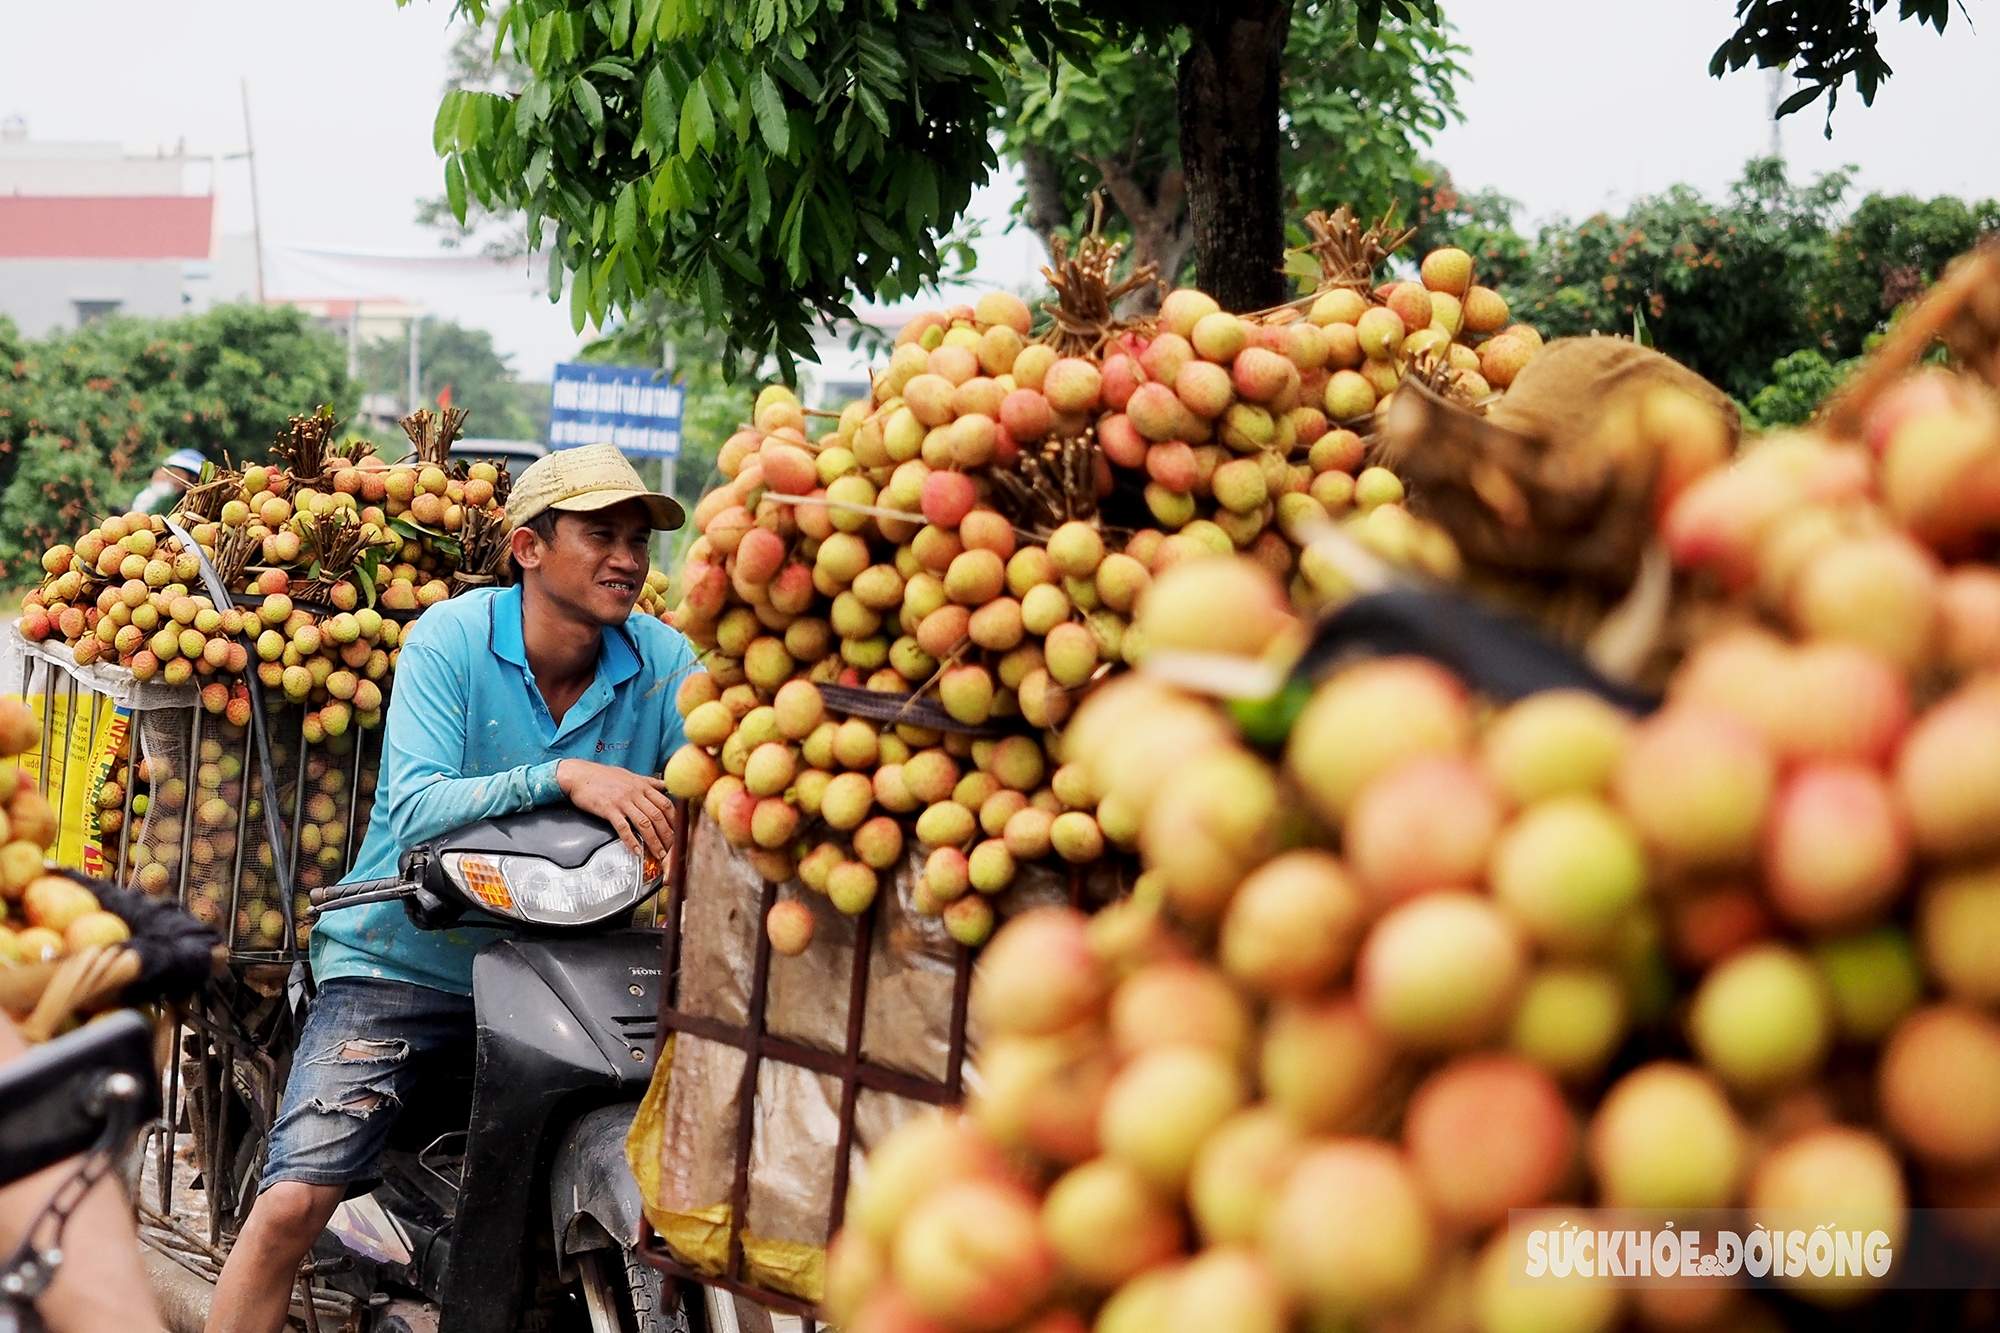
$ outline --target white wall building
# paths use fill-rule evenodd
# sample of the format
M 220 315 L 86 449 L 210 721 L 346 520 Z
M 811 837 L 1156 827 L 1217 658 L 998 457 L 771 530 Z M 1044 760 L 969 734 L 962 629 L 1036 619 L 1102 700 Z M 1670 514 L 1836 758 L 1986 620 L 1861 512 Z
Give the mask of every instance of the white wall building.
M 0 124 L 0 310 L 27 336 L 40 336 L 110 314 L 168 317 L 201 311 L 218 302 L 255 298 L 256 254 L 251 237 L 217 235 L 213 195 L 184 190 L 191 160 L 181 155 L 127 156 L 117 144 L 30 142 L 20 120 Z

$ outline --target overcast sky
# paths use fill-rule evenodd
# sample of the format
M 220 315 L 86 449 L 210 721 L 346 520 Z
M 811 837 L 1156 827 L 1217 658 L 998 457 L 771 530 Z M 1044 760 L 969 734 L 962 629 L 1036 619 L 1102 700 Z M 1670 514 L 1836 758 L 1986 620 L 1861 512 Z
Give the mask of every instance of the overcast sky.
M 0 115 L 24 115 L 33 140 L 115 140 L 140 153 L 184 143 L 190 153 L 234 153 L 244 144 L 241 80 L 248 79 L 266 244 L 404 253 L 436 250 L 435 238 L 412 220 L 416 199 L 442 190 L 429 136 L 450 38 L 447 0 L 210 0 L 0 0 Z M 1717 195 L 1769 141 L 1765 75 L 1751 70 L 1717 81 L 1706 76 L 1707 58 L 1732 27 L 1730 0 L 1445 0 L 1446 13 L 1471 53 L 1460 99 L 1468 120 L 1441 135 L 1433 153 L 1465 188 L 1494 187 L 1522 202 L 1524 226 L 1561 214 L 1577 218 L 1682 180 Z M 1823 113 L 1805 112 L 1784 123 L 1784 152 L 1800 174 L 1855 163 L 1862 189 L 2000 196 L 2000 137 L 1993 133 L 1991 72 L 2000 62 L 2000 9 L 1968 4 L 1983 26 L 1976 34 L 1955 7 L 1947 36 L 1892 22 L 1883 46 L 1896 72 L 1869 109 L 1850 91 L 1840 103 L 1831 143 L 1821 137 Z M 440 289 L 432 306 L 489 327 L 525 377 L 541 378 L 576 345 L 565 310 L 511 289 L 476 300 Z M 1040 247 L 1022 235 L 995 239 L 982 250 L 993 281 L 1011 285 L 1033 275 Z M 225 230 L 250 229 L 249 191 L 241 164 L 222 163 L 214 179 Z M 331 271 L 300 263 L 278 274 L 288 295 L 398 295 L 390 290 L 334 292 Z M 1007 185 L 978 201 L 991 233 L 1004 224 Z
M 1433 151 L 1463 187 L 1497 189 L 1523 203 L 1527 222 L 1555 215 L 1581 218 L 1682 181 L 1721 195 L 1747 158 L 1769 151 L 1768 75 L 1752 68 L 1716 80 L 1707 74 L 1709 58 L 1735 28 L 1730 0 L 1442 0 L 1445 14 L 1470 52 L 1470 82 L 1458 94 L 1465 121 L 1440 135 Z M 1990 89 L 2000 44 L 2000 8 L 1969 1 L 1964 7 L 1981 23 L 1976 32 L 1955 4 L 1945 33 L 1884 17 L 1883 53 L 1895 72 L 1868 107 L 1851 87 L 1843 93 L 1826 140 L 1824 101 L 1781 122 L 1783 152 L 1796 177 L 1857 165 L 1860 190 L 2000 197 L 2000 147 Z

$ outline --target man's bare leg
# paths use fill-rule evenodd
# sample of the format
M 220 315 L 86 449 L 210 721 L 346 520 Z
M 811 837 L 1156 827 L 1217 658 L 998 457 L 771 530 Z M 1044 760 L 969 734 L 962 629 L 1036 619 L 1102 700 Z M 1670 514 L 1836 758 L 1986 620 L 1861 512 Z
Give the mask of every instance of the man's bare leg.
M 280 1333 L 286 1320 L 299 1266 L 347 1191 L 345 1186 L 279 1181 L 259 1195 L 219 1278 L 206 1326 L 207 1333 Z

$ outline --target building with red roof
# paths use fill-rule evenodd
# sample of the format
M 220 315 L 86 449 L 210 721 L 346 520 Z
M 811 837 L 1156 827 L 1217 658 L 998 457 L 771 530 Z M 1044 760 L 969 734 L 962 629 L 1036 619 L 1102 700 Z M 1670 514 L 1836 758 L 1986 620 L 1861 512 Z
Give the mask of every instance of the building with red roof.
M 180 193 L 183 159 L 176 156 L 126 157 L 116 145 L 29 142 L 16 121 L 0 132 L 0 310 L 24 335 L 37 336 L 112 314 L 170 317 L 245 293 L 215 290 L 218 243 L 213 195 Z

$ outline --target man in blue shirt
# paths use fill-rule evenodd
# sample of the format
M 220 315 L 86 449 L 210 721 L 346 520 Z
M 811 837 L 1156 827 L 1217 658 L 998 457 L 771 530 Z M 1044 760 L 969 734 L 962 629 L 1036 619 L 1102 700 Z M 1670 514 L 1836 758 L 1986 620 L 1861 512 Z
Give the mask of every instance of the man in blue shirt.
M 673 837 L 673 808 L 658 775 L 684 737 L 673 699 L 696 659 L 684 637 L 655 618 L 630 614 L 648 571 L 651 534 L 684 522 L 679 504 L 649 490 L 613 445 L 592 445 L 551 453 L 525 471 L 507 501 L 515 587 L 467 593 L 431 608 L 413 625 L 401 649 L 387 716 L 376 805 L 350 881 L 394 876 L 402 850 L 479 819 L 565 800 L 612 823 L 628 847 L 666 861 Z M 484 920 L 441 931 L 419 931 L 394 901 L 331 912 L 314 929 L 312 957 L 319 989 L 302 1030 L 256 1202 L 220 1278 L 206 1327 L 213 1333 L 276 1333 L 283 1325 L 297 1268 L 343 1197 L 378 1178 L 378 1160 L 422 1057 L 470 1039 L 472 956 L 504 926 Z

